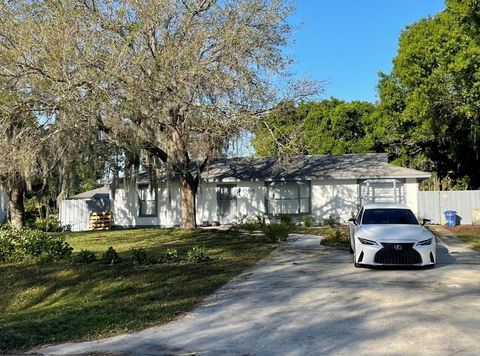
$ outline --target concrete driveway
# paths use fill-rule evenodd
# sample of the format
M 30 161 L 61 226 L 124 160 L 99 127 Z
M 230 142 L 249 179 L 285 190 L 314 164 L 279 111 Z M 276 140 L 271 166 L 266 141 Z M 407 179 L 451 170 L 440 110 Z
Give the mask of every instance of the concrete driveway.
M 303 235 L 292 235 L 287 242 L 267 258 L 226 285 L 197 308 L 181 319 L 140 332 L 92 342 L 58 345 L 36 351 L 45 354 L 80 354 L 84 353 L 150 355 L 171 355 L 196 353 L 202 355 L 316 355 L 320 354 L 445 355 L 480 355 L 480 257 L 455 238 L 443 237 L 438 248 L 439 263 L 435 269 L 392 270 L 360 269 L 353 268 L 348 251 L 319 246 L 319 237 Z

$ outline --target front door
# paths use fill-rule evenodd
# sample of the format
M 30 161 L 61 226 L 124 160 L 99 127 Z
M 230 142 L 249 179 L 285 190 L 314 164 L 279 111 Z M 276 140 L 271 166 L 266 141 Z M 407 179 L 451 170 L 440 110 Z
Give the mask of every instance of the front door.
M 234 221 L 237 216 L 237 196 L 236 194 L 237 190 L 237 186 L 234 184 L 223 184 L 217 186 L 218 217 L 221 224 L 226 224 L 234 222 Z

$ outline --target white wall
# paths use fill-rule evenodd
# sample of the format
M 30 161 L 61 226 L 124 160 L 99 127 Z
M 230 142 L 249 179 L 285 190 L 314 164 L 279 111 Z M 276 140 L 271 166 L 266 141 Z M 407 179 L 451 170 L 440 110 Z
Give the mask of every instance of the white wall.
M 63 200 L 59 208 L 59 215 L 61 223 L 63 227 L 69 226 L 71 231 L 84 231 L 88 230 L 88 225 L 90 213 L 86 200 L 82 199 L 76 199 L 72 200 Z
M 358 196 L 358 185 L 356 180 L 327 180 L 323 181 L 312 181 L 311 185 L 312 189 L 312 214 L 320 220 L 328 218 L 332 215 L 336 217 L 341 222 L 347 221 L 351 216 L 357 212 Z
M 115 193 L 115 198 L 112 205 L 114 225 L 122 227 L 151 226 L 161 226 L 170 227 L 180 225 L 181 221 L 181 209 L 180 188 L 178 183 L 161 183 L 158 188 L 158 213 L 156 217 L 139 217 L 139 210 L 138 191 L 133 187 L 126 189 L 117 189 Z
M 122 227 L 149 226 L 162 226 L 169 227 L 181 225 L 181 200 L 179 183 L 163 183 L 159 186 L 158 199 L 158 216 L 152 217 L 138 217 L 139 210 L 138 193 L 133 187 L 127 190 L 123 189 L 117 189 L 112 206 L 113 211 L 114 225 Z M 311 214 L 322 220 L 332 215 L 342 222 L 346 221 L 357 212 L 359 188 L 356 180 L 326 180 L 326 181 L 311 181 Z M 253 182 L 228 182 L 237 186 L 234 190 L 237 200 L 237 208 L 229 218 L 229 222 L 233 222 L 246 215 L 252 217 L 265 215 L 265 202 L 266 188 L 263 180 Z M 211 223 L 215 221 L 226 222 L 218 216 L 217 195 L 217 185 L 224 183 L 210 182 L 203 182 L 199 188 L 197 199 L 197 225 L 206 222 Z M 406 204 L 416 213 L 418 209 L 418 184 L 415 179 L 407 179 L 405 186 L 405 192 Z
M 410 208 L 415 215 L 419 214 L 418 213 L 418 194 L 419 184 L 416 179 L 406 179 L 405 188 L 405 201 L 406 205 Z
M 265 211 L 264 197 L 266 193 L 266 188 L 263 181 L 259 182 L 232 182 L 227 184 L 236 184 L 236 188 L 233 189 L 237 200 L 237 208 L 236 212 L 232 213 L 230 222 L 237 221 L 242 217 L 246 215 L 253 217 L 262 216 Z M 220 183 L 210 182 L 205 182 L 200 186 L 197 198 L 197 225 L 207 221 L 210 223 L 217 221 L 223 222 L 218 214 L 217 197 L 217 185 Z

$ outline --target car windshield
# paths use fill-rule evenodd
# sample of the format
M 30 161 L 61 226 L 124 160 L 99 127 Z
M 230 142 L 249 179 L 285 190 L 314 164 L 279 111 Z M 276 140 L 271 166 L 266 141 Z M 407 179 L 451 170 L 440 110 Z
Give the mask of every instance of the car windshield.
M 363 216 L 362 224 L 405 224 L 418 225 L 418 221 L 412 211 L 408 209 L 366 209 Z

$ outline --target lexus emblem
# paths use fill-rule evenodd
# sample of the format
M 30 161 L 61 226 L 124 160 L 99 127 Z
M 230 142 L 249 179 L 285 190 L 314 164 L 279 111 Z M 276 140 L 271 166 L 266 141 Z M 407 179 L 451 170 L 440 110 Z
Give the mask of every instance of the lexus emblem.
M 401 251 L 402 249 L 402 245 L 398 244 L 396 244 L 395 246 L 394 244 L 394 249 L 397 251 Z

